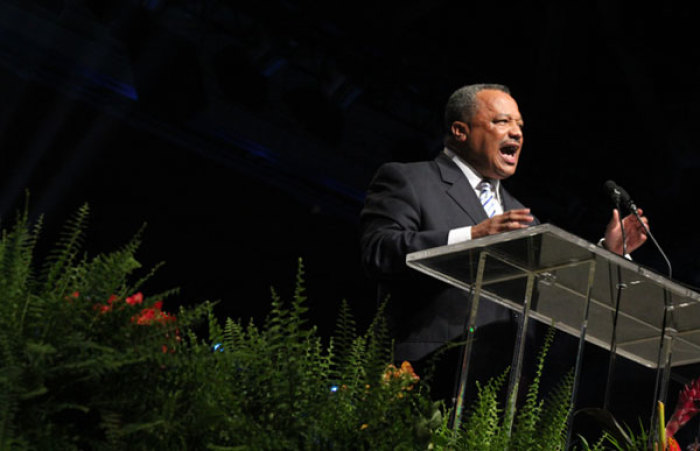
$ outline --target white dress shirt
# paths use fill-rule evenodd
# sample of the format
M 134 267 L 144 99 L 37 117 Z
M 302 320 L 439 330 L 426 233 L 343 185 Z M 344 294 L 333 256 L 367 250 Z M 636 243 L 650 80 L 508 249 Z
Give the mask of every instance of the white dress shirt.
M 482 182 L 483 177 L 470 165 L 448 148 L 444 148 L 443 152 L 456 164 L 465 175 L 470 185 L 478 198 L 480 193 L 477 187 Z M 471 239 L 471 230 L 472 226 L 466 226 L 450 230 L 448 234 L 448 240 L 447 244 L 452 244 L 466 241 Z M 496 210 L 495 214 L 503 214 L 503 209 L 502 201 L 500 197 L 500 180 L 492 180 L 493 189 L 496 202 Z

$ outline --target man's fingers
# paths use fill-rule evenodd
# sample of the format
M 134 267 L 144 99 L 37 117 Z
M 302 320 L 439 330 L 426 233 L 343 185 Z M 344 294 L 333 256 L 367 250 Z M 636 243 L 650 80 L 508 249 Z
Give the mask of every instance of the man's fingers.
M 534 217 L 530 213 L 529 209 L 522 210 L 512 210 L 507 212 L 502 216 L 508 221 L 516 221 L 522 223 L 528 224 L 534 220 Z
M 478 230 L 472 229 L 473 237 L 478 237 L 496 234 L 512 230 L 516 230 L 528 227 L 530 223 L 534 222 L 534 218 L 530 213 L 530 209 L 520 209 L 518 210 L 511 210 L 488 219 L 477 226 Z
M 503 217 L 499 227 L 500 231 L 516 230 L 527 227 L 532 220 L 524 219 L 511 218 Z

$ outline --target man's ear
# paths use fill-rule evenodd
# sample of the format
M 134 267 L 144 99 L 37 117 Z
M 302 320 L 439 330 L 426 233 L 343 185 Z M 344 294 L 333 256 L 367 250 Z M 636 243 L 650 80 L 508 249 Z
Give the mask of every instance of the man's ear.
M 470 129 L 468 124 L 460 121 L 456 121 L 452 123 L 450 129 L 451 133 L 454 139 L 459 142 L 465 142 L 468 138 L 470 133 Z

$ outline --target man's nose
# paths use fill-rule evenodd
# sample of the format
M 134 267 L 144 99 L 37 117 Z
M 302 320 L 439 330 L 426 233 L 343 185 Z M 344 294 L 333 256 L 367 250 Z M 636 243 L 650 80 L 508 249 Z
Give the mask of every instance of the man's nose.
M 521 140 L 523 135 L 522 129 L 520 125 L 516 123 L 513 123 L 510 128 L 509 131 L 509 137 L 513 139 Z

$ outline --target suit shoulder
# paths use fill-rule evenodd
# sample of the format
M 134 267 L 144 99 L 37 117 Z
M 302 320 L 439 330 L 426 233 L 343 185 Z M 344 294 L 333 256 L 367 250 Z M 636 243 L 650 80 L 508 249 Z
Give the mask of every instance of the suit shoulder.
M 437 163 L 434 161 L 419 161 L 417 162 L 390 162 L 384 163 L 377 169 L 377 174 L 389 174 L 394 173 L 410 175 L 423 173 L 437 170 Z

